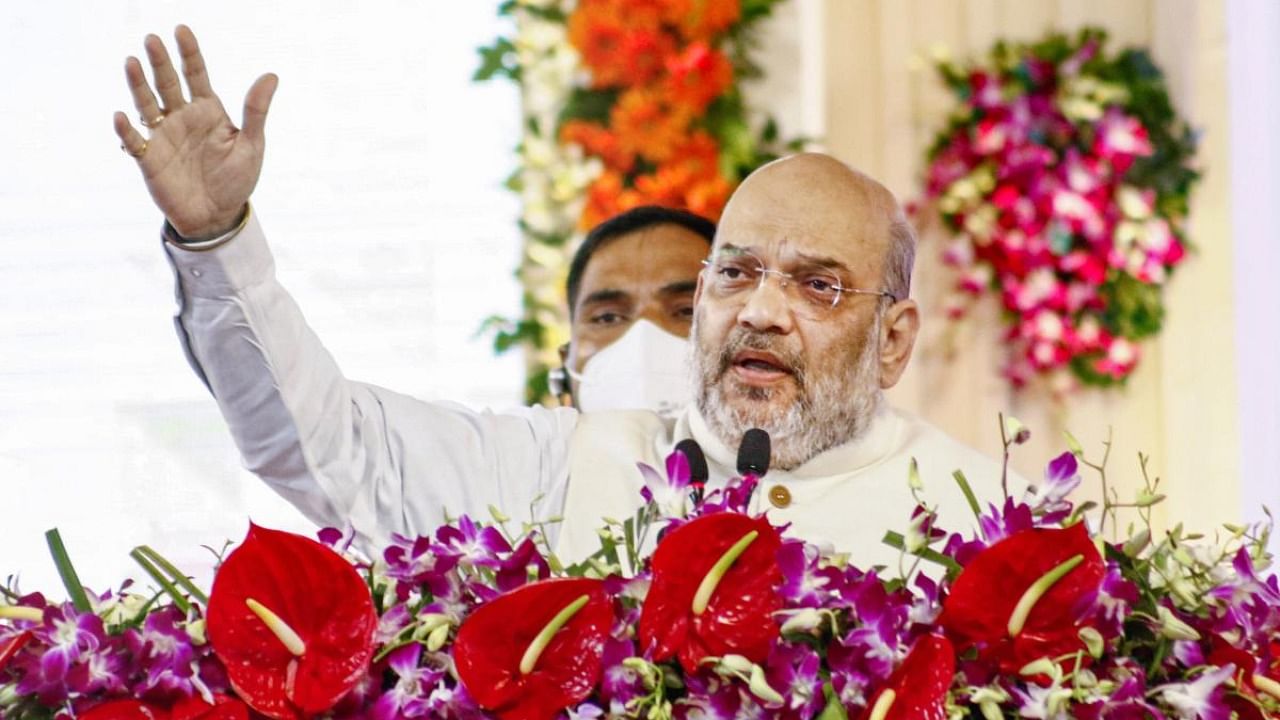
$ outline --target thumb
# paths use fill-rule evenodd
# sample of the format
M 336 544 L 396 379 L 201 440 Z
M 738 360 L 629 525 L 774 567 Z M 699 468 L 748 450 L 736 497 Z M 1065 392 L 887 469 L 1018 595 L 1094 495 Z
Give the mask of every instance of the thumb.
M 246 95 L 242 125 L 242 133 L 257 146 L 263 142 L 266 117 L 271 101 L 278 86 L 278 77 L 273 73 L 267 73 L 256 80 Z

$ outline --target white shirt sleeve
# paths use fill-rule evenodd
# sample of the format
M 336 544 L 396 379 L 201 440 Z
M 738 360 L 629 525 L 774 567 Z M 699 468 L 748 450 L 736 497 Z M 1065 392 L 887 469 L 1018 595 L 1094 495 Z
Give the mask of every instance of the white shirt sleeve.
M 351 523 L 366 551 L 385 546 L 392 531 L 412 536 L 429 533 L 445 519 L 464 514 L 486 521 L 491 503 L 517 520 L 546 520 L 562 512 L 568 476 L 568 447 L 578 416 L 574 409 L 523 408 L 507 413 L 478 412 L 450 403 L 430 403 L 345 378 L 290 296 L 275 278 L 274 262 L 255 215 L 234 239 L 207 251 L 192 251 L 168 241 L 164 245 L 176 274 L 178 311 L 174 322 L 190 364 L 214 396 L 248 468 L 315 522 L 338 527 Z M 556 524 L 547 527 L 555 542 Z

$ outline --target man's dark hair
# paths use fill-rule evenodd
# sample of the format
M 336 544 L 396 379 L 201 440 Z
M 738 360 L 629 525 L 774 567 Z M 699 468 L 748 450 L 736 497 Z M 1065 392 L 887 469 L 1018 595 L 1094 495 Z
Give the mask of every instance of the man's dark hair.
M 583 273 L 592 255 L 603 245 L 614 238 L 659 225 L 676 225 L 687 229 L 705 238 L 709 246 L 713 243 L 716 226 L 712 221 L 690 212 L 661 206 L 645 205 L 628 210 L 600 223 L 590 230 L 573 257 L 569 268 L 566 286 L 570 319 L 574 313 Z

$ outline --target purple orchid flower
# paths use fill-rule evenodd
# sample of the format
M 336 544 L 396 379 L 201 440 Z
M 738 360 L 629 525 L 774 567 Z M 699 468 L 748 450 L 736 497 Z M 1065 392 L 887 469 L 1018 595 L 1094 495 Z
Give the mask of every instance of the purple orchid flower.
M 544 579 L 550 576 L 550 567 L 548 562 L 538 549 L 535 539 L 531 536 L 524 539 L 511 554 L 500 562 L 496 577 L 497 588 L 503 593 L 530 582 L 531 576 L 537 579 Z
M 609 705 L 610 712 L 616 715 L 624 715 L 632 703 L 647 694 L 643 680 L 638 671 L 623 664 L 623 661 L 636 656 L 634 640 L 629 639 L 621 639 L 614 637 L 605 642 L 602 658 L 601 698 Z
M 585 702 L 574 708 L 565 709 L 565 714 L 566 720 L 593 720 L 605 716 L 605 711 L 597 705 L 589 702 Z
M 57 705 L 66 700 L 69 689 L 66 682 L 68 673 L 74 665 L 103 645 L 106 640 L 104 626 L 100 618 L 92 613 L 79 613 L 68 603 L 58 607 L 46 607 L 42 623 L 30 628 L 33 634 L 33 643 L 13 664 L 20 678 L 15 688 L 19 695 L 36 694 L 43 705 Z
M 1231 711 L 1225 700 L 1224 684 L 1234 675 L 1235 666 L 1229 664 L 1204 673 L 1193 681 L 1159 686 L 1153 689 L 1162 704 L 1171 709 L 1174 716 L 1183 720 L 1229 720 Z
M 673 705 L 674 717 L 678 720 L 732 720 L 750 716 L 750 710 L 744 707 L 744 694 L 737 683 L 708 672 L 701 672 L 686 678 L 688 694 Z
M 406 718 L 430 717 L 428 699 L 432 691 L 446 675 L 442 670 L 418 666 L 422 653 L 422 644 L 412 643 L 390 653 L 387 658 L 389 667 L 397 676 L 396 683 L 376 700 L 369 713 L 371 720 L 400 720 Z
M 427 700 L 426 709 L 429 717 L 444 720 L 483 720 L 487 717 L 461 684 L 450 684 L 440 683 L 431 693 Z
M 778 551 L 777 558 L 784 579 L 778 590 L 786 607 L 803 607 L 816 608 L 824 605 L 839 577 L 839 572 L 833 568 L 819 568 L 819 551 L 814 545 L 786 539 Z
M 1070 514 L 1073 505 L 1065 498 L 1082 482 L 1075 455 L 1066 451 L 1053 460 L 1046 469 L 1043 484 L 1039 487 L 1028 488 L 1023 501 L 1035 513 L 1042 516 L 1042 522 L 1049 523 L 1059 522 Z
M 456 567 L 457 559 L 441 552 L 439 547 L 428 538 L 424 537 L 409 539 L 393 532 L 392 543 L 384 552 L 384 557 L 387 567 L 386 573 L 389 578 L 399 581 L 396 586 L 398 600 L 404 601 L 415 587 L 425 584 L 430 585 L 441 582 L 444 575 Z
M 511 547 L 496 527 L 480 527 L 467 516 L 463 514 L 454 525 L 445 525 L 437 530 L 436 537 L 441 546 L 439 552 L 442 556 L 454 559 L 464 566 L 497 568 L 500 564 L 499 555 L 511 552 Z
M 125 634 L 125 641 L 136 662 L 144 669 L 144 675 L 131 689 L 138 697 L 165 698 L 190 695 L 195 691 L 192 681 L 195 671 L 194 663 L 197 654 L 184 627 L 185 617 L 176 607 L 170 606 L 148 615 L 140 631 L 131 631 Z
M 646 503 L 652 503 L 656 505 L 663 516 L 669 518 L 684 518 L 690 503 L 691 470 L 686 455 L 680 451 L 675 451 L 667 456 L 665 466 L 665 477 L 659 474 L 657 470 L 644 463 L 636 463 L 644 482 L 641 494 Z
M 1083 604 L 1093 608 L 1093 625 L 1106 637 L 1115 637 L 1121 633 L 1124 621 L 1130 616 L 1132 607 L 1139 599 L 1139 590 L 1135 584 L 1125 579 L 1119 564 L 1108 561 L 1106 573 L 1096 593 L 1082 599 Z
M 317 533 L 317 538 L 319 542 L 329 547 L 340 554 L 347 554 L 356 537 L 354 526 L 348 523 L 344 528 L 328 527 L 320 529 Z
M 791 720 L 808 720 L 814 717 L 825 703 L 819 671 L 821 659 L 817 652 L 807 645 L 777 641 L 771 649 L 765 668 L 765 676 L 769 686 L 785 698 L 783 706 L 771 709 L 779 711 L 782 717 Z

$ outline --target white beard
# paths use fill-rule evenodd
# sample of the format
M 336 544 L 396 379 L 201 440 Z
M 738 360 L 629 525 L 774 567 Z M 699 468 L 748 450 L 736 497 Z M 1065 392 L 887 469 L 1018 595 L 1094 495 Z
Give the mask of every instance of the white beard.
M 734 327 L 719 352 L 702 350 L 696 314 L 691 333 L 695 339 L 691 364 L 698 408 L 709 427 L 727 447 L 736 447 L 747 429 L 759 428 L 767 432 L 772 440 L 772 467 L 790 471 L 826 450 L 859 438 L 865 433 L 882 400 L 877 369 L 881 315 L 877 312 L 854 361 L 845 372 L 807 373 L 800 353 L 777 347 L 774 337 Z M 737 408 L 725 401 L 723 379 L 730 368 L 733 356 L 743 348 L 766 350 L 776 354 L 789 365 L 798 386 L 798 399 L 780 413 L 767 405 L 773 390 L 765 388 L 749 388 Z

